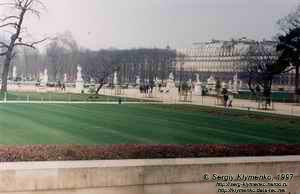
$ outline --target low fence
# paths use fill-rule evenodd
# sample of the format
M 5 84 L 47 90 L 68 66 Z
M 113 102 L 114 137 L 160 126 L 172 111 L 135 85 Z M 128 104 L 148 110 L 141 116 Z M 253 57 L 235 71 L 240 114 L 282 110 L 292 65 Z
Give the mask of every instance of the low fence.
M 300 194 L 300 156 L 286 156 L 282 157 L 222 158 L 186 159 L 154 160 L 126 160 L 104 161 L 96 161 L 42 162 L 0 163 L 0 194 L 8 193 L 15 194 L 76 194 L 80 193 L 89 194 L 192 194 L 242 193 L 281 193 Z

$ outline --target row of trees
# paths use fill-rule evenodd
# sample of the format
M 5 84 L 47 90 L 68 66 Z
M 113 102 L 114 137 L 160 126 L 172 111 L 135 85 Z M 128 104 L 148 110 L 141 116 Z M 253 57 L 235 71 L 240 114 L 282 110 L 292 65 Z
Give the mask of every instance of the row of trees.
M 0 19 L 0 32 L 4 37 L 0 40 L 0 58 L 2 70 L 2 81 L 1 92 L 7 92 L 7 82 L 12 66 L 16 65 L 23 73 L 26 78 L 32 77 L 36 79 L 39 77 L 39 72 L 42 72 L 46 67 L 49 71 L 49 74 L 52 81 L 62 81 L 64 77 L 64 73 L 68 75 L 69 80 L 76 80 L 77 65 L 80 64 L 83 69 L 83 74 L 86 80 L 92 79 L 97 83 L 104 84 L 115 70 L 120 72 L 122 81 L 131 82 L 136 79 L 135 76 L 139 75 L 142 81 L 149 80 L 156 78 L 165 79 L 169 71 L 175 60 L 176 52 L 169 49 L 141 49 L 119 50 L 105 50 L 93 51 L 86 49 L 79 48 L 71 33 L 67 32 L 63 34 L 60 34 L 53 38 L 46 38 L 38 41 L 24 42 L 27 32 L 24 23 L 28 15 L 40 16 L 40 11 L 46 8 L 40 0 L 8 0 L 0 5 L 2 7 L 9 9 L 9 14 Z M 45 41 L 48 42 L 45 53 L 40 53 L 34 46 Z
M 69 75 L 69 79 L 76 80 L 76 68 L 79 63 L 82 66 L 84 75 L 86 80 L 92 79 L 101 85 L 105 84 L 114 71 L 119 71 L 122 76 L 122 81 L 132 81 L 136 79 L 134 75 L 139 75 L 142 81 L 148 80 L 149 81 L 156 78 L 165 79 L 176 58 L 176 52 L 169 49 L 141 49 L 119 50 L 107 50 L 93 51 L 79 48 L 71 33 L 67 32 L 63 34 L 58 35 L 54 38 L 47 38 L 37 41 L 29 41 L 25 42 L 27 32 L 24 23 L 28 15 L 40 16 L 40 11 L 46 8 L 40 0 L 5 0 L 0 6 L 7 8 L 9 14 L 0 19 L 0 33 L 4 36 L 0 41 L 0 59 L 2 66 L 2 81 L 1 92 L 7 92 L 7 82 L 12 65 L 17 64 L 26 77 L 38 77 L 39 72 L 46 68 L 48 69 L 53 81 L 63 80 L 64 74 Z M 45 41 L 48 41 L 46 52 L 42 54 L 38 50 L 34 50 L 36 45 Z
M 134 83 L 138 77 L 135 76 L 139 76 L 142 84 L 147 82 L 148 83 L 153 82 L 155 79 L 166 80 L 170 71 L 174 68 L 174 63 L 176 59 L 176 51 L 168 49 L 141 49 L 119 50 L 106 50 L 94 51 L 86 50 L 80 53 L 80 63 L 83 67 L 83 73 L 85 77 L 84 79 L 87 80 L 93 79 L 95 82 L 101 84 L 97 91 L 98 92 L 104 84 L 108 82 L 110 77 L 111 79 L 114 72 L 118 71 L 119 75 L 120 82 L 125 83 Z
M 93 80 L 97 83 L 105 84 L 113 74 L 116 70 L 119 75 L 120 82 L 125 83 L 132 83 L 136 81 L 136 76 L 139 76 L 142 83 L 143 82 L 158 79 L 164 80 L 168 78 L 168 75 L 173 69 L 176 58 L 176 51 L 169 48 L 163 49 L 128 49 L 126 50 L 110 49 L 94 51 L 81 48 L 80 49 L 70 32 L 65 32 L 67 33 L 57 35 L 55 39 L 49 40 L 49 43 L 46 48 L 45 52 L 42 53 L 36 50 L 26 48 L 16 49 L 18 53 L 11 62 L 11 66 L 17 66 L 19 72 L 23 72 L 23 76 L 27 78 L 38 79 L 40 71 L 41 73 L 47 67 L 49 75 L 51 81 L 55 82 L 64 80 L 64 74 L 68 74 L 68 81 L 76 81 L 77 65 L 80 64 L 83 70 L 84 80 L 89 81 Z

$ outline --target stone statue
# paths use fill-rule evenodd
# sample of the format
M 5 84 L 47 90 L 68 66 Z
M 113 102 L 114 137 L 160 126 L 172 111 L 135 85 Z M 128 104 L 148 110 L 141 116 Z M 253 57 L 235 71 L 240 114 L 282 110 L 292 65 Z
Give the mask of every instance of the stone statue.
M 82 69 L 78 64 L 77 69 L 77 80 L 75 81 L 79 82 L 82 82 L 83 81 L 82 74 Z
M 76 84 L 75 88 L 76 86 L 76 90 L 79 94 L 80 93 L 84 92 L 84 81 L 82 77 L 82 69 L 79 64 L 77 67 L 77 73 Z
M 140 77 L 138 76 L 136 76 L 136 85 L 140 85 Z
M 13 80 L 16 80 L 17 76 L 17 67 L 15 65 L 13 68 Z
M 46 68 L 44 71 L 45 81 L 48 82 L 48 70 Z
M 198 96 L 202 96 L 202 84 L 200 80 L 200 75 L 198 74 L 196 74 L 196 82 L 194 88 L 194 94 Z
M 171 95 L 175 95 L 174 94 L 176 90 L 175 79 L 173 74 L 172 71 L 169 75 L 169 79 L 167 80 L 167 84 L 166 86 L 167 90 L 169 93 L 170 94 L 171 92 Z
M 64 83 L 68 82 L 67 81 L 67 74 L 64 74 Z
M 169 75 L 169 80 L 174 81 L 174 74 L 171 72 Z
M 233 90 L 231 90 L 235 93 L 237 93 L 239 89 L 238 88 L 238 76 L 236 73 L 233 79 Z
M 113 83 L 114 85 L 118 85 L 118 73 L 116 71 L 114 72 Z
M 199 83 L 200 83 L 200 75 L 198 74 L 196 74 L 196 82 Z
M 48 81 L 48 70 L 46 69 L 45 68 L 44 72 L 41 77 L 42 77 L 41 84 L 43 85 L 47 85 Z
M 207 86 L 208 92 L 211 94 L 215 94 L 216 92 L 216 88 L 217 82 L 214 77 L 214 76 L 211 75 L 207 80 Z
M 222 85 L 222 89 L 226 88 L 227 84 L 225 82 L 221 82 L 223 83 L 220 85 Z

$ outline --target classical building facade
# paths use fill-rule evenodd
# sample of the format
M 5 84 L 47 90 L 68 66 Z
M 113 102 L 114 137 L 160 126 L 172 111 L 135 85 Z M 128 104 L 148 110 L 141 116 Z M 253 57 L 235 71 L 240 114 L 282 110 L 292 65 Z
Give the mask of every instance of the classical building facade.
M 210 42 L 202 43 L 195 43 L 192 48 L 177 49 L 176 71 L 180 73 L 185 75 L 190 74 L 199 74 L 202 81 L 206 81 L 210 76 L 214 76 L 215 78 L 225 82 L 232 80 L 235 75 L 238 75 L 238 79 L 245 83 L 248 81 L 247 64 L 244 57 L 250 45 L 257 43 L 254 41 L 243 38 L 243 39 L 227 41 L 222 41 L 214 40 Z M 276 78 L 275 83 L 278 87 L 283 86 L 292 85 L 292 76 L 285 74 L 287 75 L 282 75 Z M 277 44 L 272 41 L 261 41 L 266 47 L 273 47 Z

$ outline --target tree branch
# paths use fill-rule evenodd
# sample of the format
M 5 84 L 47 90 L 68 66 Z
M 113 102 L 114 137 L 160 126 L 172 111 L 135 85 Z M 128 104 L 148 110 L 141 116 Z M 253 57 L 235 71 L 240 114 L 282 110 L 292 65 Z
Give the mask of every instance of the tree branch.
M 295 69 L 295 67 L 290 67 L 290 68 L 282 72 L 283 73 L 287 73 Z
M 7 24 L 0 25 L 0 28 L 7 27 L 8 26 L 16 28 L 18 27 L 18 24 L 16 23 L 5 23 Z
M 19 17 L 20 16 L 8 16 L 2 19 L 0 19 L 1 22 L 4 22 L 11 19 L 17 19 L 18 21 Z
M 44 39 L 34 42 L 30 43 L 26 43 L 18 42 L 20 43 L 15 43 L 14 46 L 24 46 L 29 47 L 35 49 L 36 49 L 35 45 L 39 44 L 46 41 L 47 39 L 48 41 L 48 38 L 44 38 Z
M 4 56 L 8 53 L 6 52 L 2 52 L 4 53 L 0 53 L 0 56 Z
M 0 48 L 9 48 L 9 44 L 8 46 L 5 42 L 0 41 Z

